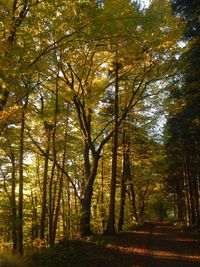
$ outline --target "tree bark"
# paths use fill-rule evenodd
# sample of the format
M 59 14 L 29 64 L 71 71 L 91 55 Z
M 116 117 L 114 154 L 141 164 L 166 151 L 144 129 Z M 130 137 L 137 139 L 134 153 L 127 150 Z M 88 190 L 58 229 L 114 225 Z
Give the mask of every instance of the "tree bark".
M 137 211 L 136 204 L 136 197 L 134 187 L 132 182 L 130 185 L 131 200 L 133 215 L 136 222 L 138 221 Z
M 12 173 L 11 192 L 11 197 L 12 215 L 12 243 L 13 241 L 12 250 L 12 254 L 16 254 L 17 250 L 17 213 L 16 196 L 15 192 L 16 188 L 16 169 L 15 160 L 15 156 L 13 152 L 11 152 L 10 156 L 12 167 Z
M 91 172 L 87 182 L 84 195 L 82 199 L 81 200 L 81 211 L 80 228 L 81 236 L 90 236 L 92 233 L 90 224 L 91 218 L 91 204 L 93 192 L 93 186 L 95 179 L 98 167 L 99 158 L 100 158 L 98 154 L 94 157 L 93 158 L 93 162 Z
M 61 206 L 61 201 L 63 189 L 63 180 L 64 174 L 62 171 L 59 181 L 59 188 L 58 192 L 57 201 L 56 205 L 54 218 L 53 223 L 53 234 L 52 245 L 54 245 L 55 244 L 56 234 L 57 227 L 59 215 L 60 210 Z M 63 156 L 63 158 L 62 167 L 64 168 L 66 157 L 66 143 L 65 144 Z M 67 137 L 67 131 L 66 129 L 65 140 L 66 142 Z
M 122 138 L 123 142 L 122 147 L 123 145 L 122 166 L 122 171 L 121 182 L 121 186 L 120 191 L 121 189 L 120 196 L 120 207 L 119 216 L 118 227 L 118 231 L 122 231 L 123 226 L 124 222 L 124 217 L 125 203 L 126 189 L 126 185 L 127 173 L 127 164 L 129 164 L 128 159 L 129 161 L 129 158 L 127 154 L 129 153 L 129 149 L 127 140 L 126 135 L 125 122 L 123 122 L 123 129 Z
M 25 112 L 28 102 L 28 94 L 26 97 L 25 104 L 22 105 L 21 125 L 20 134 L 19 156 L 19 188 L 18 207 L 18 253 L 21 257 L 22 256 L 24 251 L 23 248 L 23 188 L 24 184 L 23 169 L 24 149 L 24 141 L 25 121 Z
M 40 239 L 45 239 L 45 225 L 46 221 L 47 203 L 47 190 L 48 172 L 48 167 L 49 159 L 50 147 L 51 131 L 49 126 L 47 124 L 46 127 L 46 150 L 45 154 L 44 171 L 43 177 L 42 192 L 42 208 L 40 224 Z
M 37 208 L 38 204 L 37 196 L 32 193 L 32 222 L 31 235 L 31 239 L 32 241 L 37 238 L 38 238 L 39 232 L 38 216 L 38 212 Z
M 104 155 L 102 155 L 101 174 L 101 208 L 102 224 L 102 228 L 104 232 L 105 229 L 105 218 L 104 203 Z
M 115 224 L 115 197 L 116 189 L 117 169 L 117 162 L 118 142 L 118 132 L 119 124 L 118 120 L 119 116 L 119 105 L 118 101 L 119 87 L 119 76 L 118 78 L 119 65 L 117 62 L 115 65 L 115 75 L 116 79 L 115 84 L 115 91 L 114 110 L 114 130 L 113 139 L 112 158 L 112 164 L 111 181 L 110 196 L 109 211 L 109 215 L 107 224 L 106 229 L 104 233 L 106 235 L 113 235 L 116 233 Z

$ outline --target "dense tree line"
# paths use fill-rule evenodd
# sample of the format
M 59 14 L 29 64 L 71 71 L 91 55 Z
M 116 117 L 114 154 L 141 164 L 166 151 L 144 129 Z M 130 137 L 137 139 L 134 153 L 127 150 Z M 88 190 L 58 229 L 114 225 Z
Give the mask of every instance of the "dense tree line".
M 199 84 L 200 80 L 200 57 L 199 53 L 200 45 L 200 25 L 199 23 L 200 7 L 199 1 L 172 1 L 172 5 L 175 15 L 180 16 L 185 23 L 184 43 L 185 41 L 189 47 L 180 59 L 183 65 L 178 78 L 180 82 L 176 88 L 171 92 L 170 101 L 173 101 L 175 107 L 170 113 L 167 126 L 168 138 L 166 146 L 168 155 L 169 165 L 169 172 L 168 183 L 174 198 L 178 218 L 184 221 L 186 225 L 200 225 L 200 141 L 200 88 Z

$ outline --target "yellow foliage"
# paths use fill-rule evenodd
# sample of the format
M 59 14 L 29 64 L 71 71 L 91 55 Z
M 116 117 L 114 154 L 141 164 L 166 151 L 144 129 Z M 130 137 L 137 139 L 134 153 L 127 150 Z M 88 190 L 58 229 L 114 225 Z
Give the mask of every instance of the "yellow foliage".
M 33 247 L 34 247 L 40 250 L 46 247 L 46 240 L 44 239 L 37 238 L 33 240 Z
M 18 105 L 14 105 L 14 106 L 7 108 L 4 112 L 3 110 L 0 114 L 0 125 L 2 125 L 9 122 L 10 123 L 19 121 L 19 116 L 20 118 L 19 114 L 21 110 L 21 109 Z

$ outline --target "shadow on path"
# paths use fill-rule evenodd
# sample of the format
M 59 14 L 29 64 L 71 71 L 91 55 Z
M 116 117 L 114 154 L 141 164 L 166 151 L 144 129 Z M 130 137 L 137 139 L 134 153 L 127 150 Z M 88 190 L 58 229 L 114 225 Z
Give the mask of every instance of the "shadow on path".
M 27 258 L 27 264 L 23 266 L 34 267 L 115 267 L 195 267 L 200 267 L 200 241 L 190 237 L 190 235 L 177 230 L 169 224 L 163 224 L 153 224 L 145 225 L 141 230 L 120 233 L 115 236 L 99 236 L 93 237 L 95 240 L 63 240 L 57 247 L 47 249 L 34 253 Z M 19 266 L 17 265 L 7 265 L 10 266 Z
M 121 255 L 121 260 L 123 257 L 124 266 L 150 266 L 154 267 L 158 266 L 165 267 L 169 266 L 186 267 L 186 266 L 191 267 L 200 266 L 200 241 L 194 239 L 190 237 L 190 235 L 177 230 L 169 224 L 159 223 L 161 224 L 148 225 L 142 230 L 128 232 L 119 234 L 118 238 L 113 242 L 106 246 L 111 249 L 118 250 Z

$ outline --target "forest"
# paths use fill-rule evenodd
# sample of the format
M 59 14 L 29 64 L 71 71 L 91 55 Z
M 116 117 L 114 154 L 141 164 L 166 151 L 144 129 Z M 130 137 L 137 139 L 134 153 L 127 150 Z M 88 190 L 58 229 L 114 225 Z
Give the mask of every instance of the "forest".
M 30 250 L 53 247 L 62 239 L 75 240 L 94 235 L 110 236 L 150 221 L 170 221 L 186 227 L 198 229 L 200 225 L 200 36 L 200 1 L 180 0 L 152 0 L 149 5 L 144 6 L 144 1 L 115 0 L 0 0 L 0 242 L 1 252 L 23 255 Z

